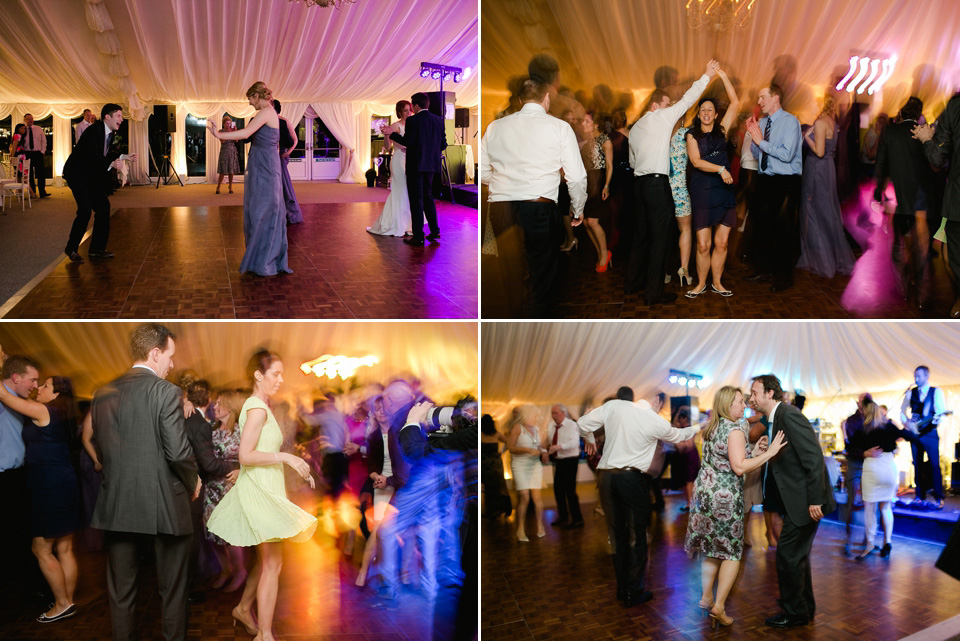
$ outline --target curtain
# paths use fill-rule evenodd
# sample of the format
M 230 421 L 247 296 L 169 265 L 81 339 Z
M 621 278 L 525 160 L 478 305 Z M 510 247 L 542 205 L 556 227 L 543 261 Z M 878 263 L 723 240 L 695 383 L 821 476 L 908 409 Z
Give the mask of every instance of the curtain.
M 314 110 L 341 145 L 340 166 L 341 173 L 338 179 L 340 183 L 359 183 L 365 180 L 363 175 L 370 161 L 369 116 L 366 117 L 366 129 L 363 125 L 365 109 L 362 103 L 354 102 L 350 103 L 312 103 Z

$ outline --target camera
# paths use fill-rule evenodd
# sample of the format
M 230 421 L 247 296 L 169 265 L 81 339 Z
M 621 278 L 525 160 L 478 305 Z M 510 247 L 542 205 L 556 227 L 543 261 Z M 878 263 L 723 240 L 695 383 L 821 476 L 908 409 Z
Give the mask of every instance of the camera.
M 428 411 L 425 422 L 428 432 L 439 431 L 448 433 L 453 432 L 455 427 L 459 428 L 464 421 L 468 423 L 477 423 L 478 405 L 476 401 L 471 399 L 463 399 L 453 407 L 434 407 Z

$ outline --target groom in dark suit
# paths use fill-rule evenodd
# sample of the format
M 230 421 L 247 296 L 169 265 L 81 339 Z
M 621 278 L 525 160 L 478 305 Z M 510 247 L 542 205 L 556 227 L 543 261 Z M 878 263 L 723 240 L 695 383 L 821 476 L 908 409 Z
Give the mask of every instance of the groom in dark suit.
M 412 222 L 412 238 L 404 239 L 405 243 L 416 246 L 424 246 L 423 221 L 425 216 L 431 233 L 425 238 L 432 242 L 438 241 L 440 235 L 432 189 L 436 175 L 440 170 L 441 156 L 447 145 L 445 136 L 443 119 L 429 111 L 429 98 L 425 93 L 419 92 L 411 97 L 414 115 L 407 118 L 404 136 L 387 126 L 382 128 L 382 132 L 393 140 L 405 146 L 407 150 L 406 175 Z
M 781 402 L 782 392 L 779 379 L 771 374 L 754 378 L 751 387 L 751 400 L 773 425 L 772 433 L 784 432 L 786 444 L 779 454 L 770 462 L 765 488 L 765 506 L 768 499 L 774 502 L 783 516 L 783 525 L 777 546 L 776 565 L 781 598 L 777 602 L 786 612 L 766 619 L 766 624 L 775 627 L 787 627 L 807 625 L 816 613 L 809 556 L 821 517 L 837 508 L 828 479 L 823 455 L 816 432 L 798 408 Z
M 143 324 L 131 336 L 132 369 L 96 392 L 91 410 L 96 432 L 96 445 L 103 468 L 103 480 L 90 526 L 105 530 L 108 551 L 107 584 L 114 641 L 132 641 L 137 638 L 135 609 L 141 546 L 153 548 L 161 602 L 161 633 L 166 641 L 185 639 L 188 615 L 188 571 L 193 528 L 189 501 L 197 499 L 201 486 L 192 452 L 185 431 L 180 389 L 164 379 L 173 366 L 174 335 L 160 324 Z
M 117 185 L 116 170 L 118 161 L 128 158 L 135 161 L 137 155 L 123 156 L 113 150 L 112 145 L 115 134 L 123 120 L 121 105 L 109 103 L 101 109 L 101 121 L 93 124 L 86 129 L 64 165 L 63 176 L 72 192 L 77 204 L 76 216 L 64 251 L 72 262 L 84 263 L 78 252 L 80 243 L 87 228 L 92 211 L 95 215 L 92 239 L 89 252 L 89 258 L 109 258 L 115 255 L 106 250 L 109 233 L 110 203 L 108 198 Z

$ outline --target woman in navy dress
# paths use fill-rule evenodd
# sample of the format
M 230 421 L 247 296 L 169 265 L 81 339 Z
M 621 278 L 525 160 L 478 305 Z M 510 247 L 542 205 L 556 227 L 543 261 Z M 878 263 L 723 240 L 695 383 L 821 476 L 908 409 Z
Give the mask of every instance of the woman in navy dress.
M 247 161 L 244 194 L 244 236 L 246 249 L 240 267 L 240 273 L 252 272 L 262 276 L 272 276 L 282 272 L 292 273 L 287 264 L 286 208 L 283 198 L 280 157 L 278 153 L 280 125 L 278 116 L 268 98 L 270 91 L 263 82 L 257 82 L 246 92 L 249 102 L 258 112 L 245 128 L 237 131 L 221 132 L 211 120 L 206 121 L 210 132 L 220 140 L 242 140 L 252 136 L 252 142 Z
M 74 593 L 77 582 L 77 564 L 72 550 L 73 534 L 80 526 L 80 495 L 76 472 L 70 459 L 70 440 L 76 429 L 75 405 L 72 382 L 66 377 L 51 377 L 39 388 L 36 401 L 23 399 L 9 392 L 0 384 L 0 402 L 24 416 L 23 435 L 29 492 L 32 550 L 55 598 L 54 604 L 37 618 L 38 622 L 47 623 L 73 616 L 76 612 Z
M 688 185 L 691 203 L 693 223 L 697 244 L 696 259 L 697 285 L 685 295 L 689 298 L 695 298 L 707 290 L 707 275 L 712 272 L 712 291 L 723 296 L 731 296 L 732 292 L 724 287 L 721 282 L 730 231 L 736 220 L 736 206 L 727 133 L 738 112 L 739 102 L 735 89 L 724 71 L 720 70 L 717 74 L 723 81 L 730 103 L 721 123 L 717 125 L 718 108 L 712 98 L 701 98 L 697 115 L 687 133 L 687 150 L 691 166 L 688 172 Z

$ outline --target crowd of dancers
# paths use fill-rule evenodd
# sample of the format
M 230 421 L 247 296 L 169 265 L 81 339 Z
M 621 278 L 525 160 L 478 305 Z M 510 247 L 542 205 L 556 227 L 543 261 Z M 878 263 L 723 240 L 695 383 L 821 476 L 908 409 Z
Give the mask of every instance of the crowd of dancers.
M 285 381 L 282 357 L 266 350 L 255 351 L 247 367 L 248 388 L 215 390 L 192 370 L 182 372 L 178 386 L 164 379 L 172 371 L 177 338 L 162 324 L 144 324 L 131 334 L 132 368 L 95 392 L 92 402 L 81 406 L 69 378 L 48 375 L 37 361 L 22 355 L 4 356 L 0 394 L 0 478 L 5 512 L 24 515 L 3 532 L 16 569 L 5 574 L 52 600 L 36 621 L 49 624 L 76 616 L 77 563 L 73 548 L 76 533 L 91 552 L 106 548 L 108 600 L 114 639 L 130 639 L 136 628 L 135 608 L 141 548 L 154 554 L 162 607 L 160 626 L 164 639 L 184 639 L 189 615 L 188 604 L 205 601 L 207 589 L 239 594 L 231 616 L 260 641 L 272 641 L 284 542 L 308 541 L 319 530 L 340 541 L 345 554 L 362 558 L 355 584 L 367 590 L 362 602 L 373 608 L 417 607 L 447 627 L 477 627 L 469 596 L 458 612 L 459 592 L 475 580 L 475 549 L 477 404 L 468 396 L 446 412 L 434 407 L 417 382 L 398 379 L 352 392 L 319 396 L 312 410 L 294 408 L 278 395 Z M 444 611 L 431 610 L 440 597 Z
M 894 116 L 868 114 L 878 125 L 869 127 L 860 146 L 859 123 L 867 108 L 844 93 L 829 91 L 818 100 L 796 78 L 796 62 L 788 55 L 776 57 L 772 82 L 750 91 L 712 59 L 701 77 L 682 81 L 676 68 L 658 68 L 654 89 L 631 126 L 627 114 L 636 112 L 632 94 L 598 84 L 590 94 L 563 85 L 558 63 L 543 53 L 529 61 L 528 74 L 511 82 L 509 106 L 487 127 L 481 147 L 481 178 L 489 186 L 489 220 L 485 223 L 484 252 L 497 256 L 504 283 L 520 282 L 508 296 L 511 316 L 547 316 L 564 295 L 556 276 L 561 253 L 576 250 L 585 237 L 575 232 L 582 223 L 596 256 L 595 270 L 603 274 L 617 262 L 624 267 L 625 295 L 641 294 L 645 305 L 673 302 L 678 296 L 664 287 L 675 278 L 682 295 L 692 300 L 703 295 L 733 296 L 723 279 L 733 229 L 740 232 L 735 255 L 750 268 L 743 288 L 767 281 L 773 294 L 793 288 L 796 267 L 826 278 L 851 274 L 859 254 L 870 248 L 872 230 L 844 224 L 840 199 L 858 207 L 857 186 L 876 178 L 875 208 L 892 199 L 884 187 L 891 181 L 896 192 L 896 214 L 884 213 L 883 230 L 893 232 L 892 258 L 899 294 L 926 310 L 932 298 L 931 263 L 934 239 L 945 244 L 951 198 L 944 202 L 945 172 L 937 171 L 947 163 L 954 144 L 949 116 L 941 118 L 939 129 L 924 127 L 923 101 L 912 96 Z M 942 135 L 938 146 L 924 144 L 937 130 Z
M 672 423 L 660 416 L 666 397 L 661 391 L 635 402 L 633 389 L 622 386 L 615 395 L 574 421 L 563 404 L 551 406 L 551 420 L 544 427 L 540 410 L 531 404 L 515 408 L 506 434 L 498 433 L 489 415 L 482 419 L 481 469 L 487 517 L 509 516 L 513 507 L 504 486 L 499 444 L 504 442 L 511 455 L 512 478 L 517 497 L 517 540 L 529 543 L 527 509 L 533 502 L 537 537 L 546 536 L 542 498 L 543 466 L 553 462 L 557 516 L 554 527 L 577 528 L 584 525 L 575 487 L 582 437 L 587 461 L 598 477 L 599 501 L 596 512 L 605 517 L 613 559 L 618 599 L 628 608 L 653 599 L 647 583 L 648 538 L 645 534 L 652 512 L 664 509 L 660 483 L 666 466 L 665 445 L 702 442 L 702 456 L 679 459 L 680 482 L 689 481 L 685 549 L 690 558 L 701 557 L 702 594 L 697 605 L 714 625 L 731 626 L 734 620 L 726 614 L 727 598 L 739 575 L 752 507 L 763 505 L 767 542 L 776 549 L 780 612 L 765 621 L 771 627 L 794 627 L 812 622 L 816 609 L 809 558 L 820 520 L 838 508 L 818 433 L 802 412 L 805 399 L 802 390 L 784 391 L 776 375 L 754 376 L 746 393 L 735 386 L 722 386 L 714 396 L 712 409 L 700 424 L 690 426 L 690 407 L 675 408 Z M 854 502 L 861 495 L 864 508 L 864 536 L 857 562 L 876 554 L 888 558 L 892 552 L 893 512 L 900 480 L 893 455 L 901 438 L 910 441 L 914 456 L 917 507 L 931 491 L 935 499 L 928 509 L 943 509 L 943 488 L 939 470 L 939 442 L 936 426 L 946 413 L 942 390 L 930 385 L 929 368 L 920 365 L 900 407 L 900 425 L 887 418 L 886 410 L 865 393 L 858 398 L 857 411 L 844 422 L 847 542 L 843 553 L 851 555 Z M 883 530 L 883 546 L 875 545 L 878 510 Z

